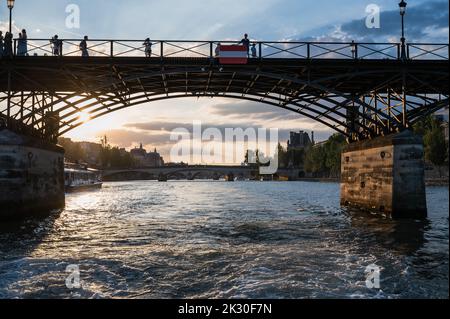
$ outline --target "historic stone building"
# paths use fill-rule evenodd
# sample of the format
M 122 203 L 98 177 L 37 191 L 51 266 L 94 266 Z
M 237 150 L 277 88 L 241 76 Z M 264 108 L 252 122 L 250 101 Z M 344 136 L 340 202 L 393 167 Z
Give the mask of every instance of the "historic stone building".
M 147 153 L 147 152 L 143 147 L 142 143 L 141 143 L 139 148 L 132 149 L 130 153 L 133 158 L 136 162 L 136 165 L 140 167 L 159 167 L 164 166 L 164 161 L 160 154 L 157 152 L 156 147 L 153 152 L 151 152 Z
M 288 145 L 287 149 L 288 151 L 295 150 L 303 150 L 314 144 L 314 132 L 311 133 L 311 139 L 307 132 L 301 131 L 299 132 L 291 132 L 290 135 L 290 140 L 288 141 Z

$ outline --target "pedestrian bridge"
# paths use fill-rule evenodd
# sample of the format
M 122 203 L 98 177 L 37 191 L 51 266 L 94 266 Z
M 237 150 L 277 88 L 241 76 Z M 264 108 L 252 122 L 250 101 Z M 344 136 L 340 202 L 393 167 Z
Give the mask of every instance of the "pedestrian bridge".
M 49 39 L 28 39 L 28 56 L 15 56 L 11 59 L 0 60 L 0 122 L 15 130 L 53 140 L 90 120 L 136 105 L 170 99 L 212 97 L 218 97 L 262 103 L 287 110 L 309 118 L 347 136 L 352 141 L 368 139 L 404 130 L 424 117 L 448 105 L 449 79 L 448 44 L 406 44 L 406 59 L 401 53 L 401 43 L 271 42 L 256 42 L 257 53 L 244 64 L 220 64 L 220 59 L 215 54 L 215 47 L 220 44 L 237 43 L 224 41 L 177 41 L 153 40 L 151 57 L 145 57 L 143 40 L 88 40 L 89 58 L 81 58 L 77 39 L 62 40 L 62 50 L 58 56 L 53 56 Z
M 81 57 L 78 46 L 80 39 L 62 40 L 62 49 L 54 57 L 49 39 L 28 39 L 28 56 L 15 56 L 0 60 L 0 135 L 7 142 L 0 145 L 0 153 L 7 154 L 6 167 L 0 167 L 0 176 L 13 173 L 15 177 L 5 182 L 11 192 L 0 195 L 0 204 L 4 207 L 30 207 L 41 210 L 48 205 L 48 198 L 53 197 L 56 203 L 63 203 L 63 150 L 48 152 L 44 142 L 56 143 L 58 137 L 94 119 L 140 104 L 147 104 L 149 108 L 157 102 L 170 99 L 215 97 L 256 102 L 289 111 L 313 120 L 346 136 L 350 143 L 342 155 L 341 201 L 343 205 L 361 207 L 387 216 L 423 218 L 426 214 L 423 154 L 424 150 L 422 138 L 408 134 L 408 128 L 429 115 L 449 106 L 449 44 L 409 43 L 404 46 L 399 43 L 273 42 L 257 42 L 251 58 L 239 57 L 239 64 L 229 64 L 214 53 L 219 41 L 152 41 L 152 54 L 147 58 L 142 40 L 90 40 L 87 44 L 90 57 Z M 201 174 L 214 174 L 203 169 L 189 172 L 173 172 L 169 174 L 192 178 Z M 46 185 L 39 194 L 33 187 L 39 183 Z M 31 142 L 22 136 L 37 138 L 41 142 Z M 33 175 L 36 183 L 31 183 L 26 179 Z M 19 135 L 15 140 L 8 140 L 14 134 Z M 216 171 L 216 176 L 228 171 Z M 221 40 L 220 45 L 230 43 Z

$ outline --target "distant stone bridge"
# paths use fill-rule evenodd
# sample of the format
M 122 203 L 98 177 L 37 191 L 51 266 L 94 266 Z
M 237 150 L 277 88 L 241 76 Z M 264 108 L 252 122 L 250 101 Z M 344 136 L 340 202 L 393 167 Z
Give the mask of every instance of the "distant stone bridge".
M 160 179 L 171 180 L 186 180 L 209 179 L 218 180 L 232 177 L 243 180 L 250 179 L 256 179 L 259 175 L 258 168 L 247 166 L 195 166 L 175 167 L 138 168 L 132 169 L 119 169 L 103 170 L 103 181 L 109 181 L 132 180 L 156 180 Z M 304 173 L 303 169 L 282 169 L 273 177 L 284 177 L 293 180 L 303 177 Z

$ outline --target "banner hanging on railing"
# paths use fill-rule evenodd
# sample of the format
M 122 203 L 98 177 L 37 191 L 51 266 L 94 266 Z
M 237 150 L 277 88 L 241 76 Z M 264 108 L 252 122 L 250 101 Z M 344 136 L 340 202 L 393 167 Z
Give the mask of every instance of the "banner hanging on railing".
M 248 49 L 246 46 L 240 45 L 220 45 L 219 50 L 219 58 L 220 64 L 247 64 L 248 62 Z

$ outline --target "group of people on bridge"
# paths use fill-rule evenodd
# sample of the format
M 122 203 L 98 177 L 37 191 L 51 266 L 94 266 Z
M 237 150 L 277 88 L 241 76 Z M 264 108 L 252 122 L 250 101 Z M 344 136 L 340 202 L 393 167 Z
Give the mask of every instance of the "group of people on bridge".
M 6 32 L 4 36 L 2 31 L 0 31 L 0 58 L 11 58 L 14 56 L 29 56 L 28 49 L 28 40 L 27 33 L 24 28 L 19 35 L 19 36 L 15 43 L 13 33 Z M 55 35 L 50 39 L 51 51 L 52 56 L 63 56 L 63 41 L 59 39 L 59 35 Z M 89 37 L 85 36 L 79 45 L 82 57 L 89 57 L 88 47 L 87 42 Z M 36 52 L 33 56 L 37 56 Z
M 52 54 L 55 56 L 62 56 L 63 54 L 63 42 L 59 37 L 58 35 L 55 35 L 50 41 L 51 46 L 52 50 Z M 88 36 L 84 36 L 83 40 L 80 42 L 79 47 L 81 54 L 82 57 L 89 57 L 88 44 L 87 46 Z
M 17 45 L 16 52 L 14 52 L 13 38 L 13 34 L 7 31 L 3 37 L 3 31 L 0 31 L 0 58 L 7 57 L 12 58 L 14 54 L 18 56 L 26 56 L 28 51 L 27 44 L 27 33 L 25 29 L 24 29 L 19 33 L 19 37 L 17 41 Z
M 24 28 L 20 34 L 19 32 L 19 38 L 15 42 L 12 33 L 6 32 L 4 36 L 2 31 L 0 31 L 0 58 L 5 57 L 11 58 L 14 56 L 29 56 L 28 49 L 28 42 L 26 30 Z M 63 40 L 60 39 L 58 35 L 54 35 L 50 40 L 51 52 L 52 56 L 63 56 Z M 251 44 L 248 34 L 245 34 L 243 39 L 238 43 L 246 47 L 248 57 L 255 58 L 257 57 L 257 52 L 256 43 Z M 83 40 L 79 44 L 79 48 L 82 57 L 89 57 L 88 36 L 84 36 Z M 142 43 L 146 57 L 152 57 L 152 48 L 154 43 L 148 38 Z M 216 57 L 220 56 L 221 43 L 219 42 L 216 47 L 215 52 Z M 37 56 L 36 52 L 33 56 Z M 14 48 L 15 44 L 18 47 Z

